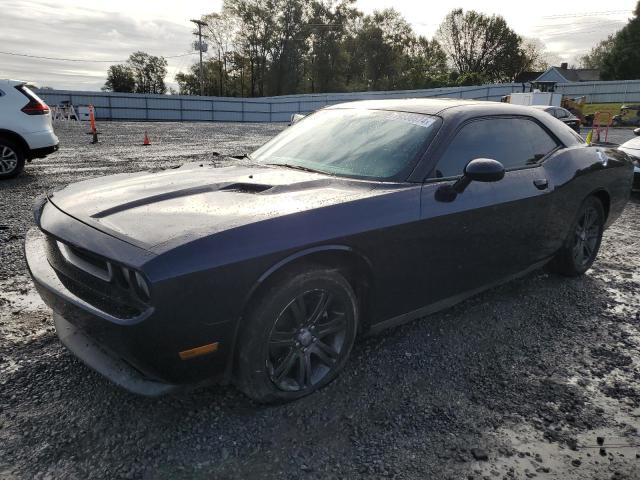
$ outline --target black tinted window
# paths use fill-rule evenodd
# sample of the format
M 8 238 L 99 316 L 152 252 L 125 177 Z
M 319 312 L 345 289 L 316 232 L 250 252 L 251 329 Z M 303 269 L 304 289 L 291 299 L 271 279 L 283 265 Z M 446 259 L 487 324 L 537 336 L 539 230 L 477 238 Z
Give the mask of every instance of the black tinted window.
M 457 134 L 438 163 L 433 176 L 438 178 L 461 175 L 467 163 L 476 158 L 489 158 L 500 161 L 506 169 L 518 168 L 535 164 L 557 147 L 556 141 L 539 125 L 534 121 L 522 118 L 495 118 L 474 121 L 464 126 Z

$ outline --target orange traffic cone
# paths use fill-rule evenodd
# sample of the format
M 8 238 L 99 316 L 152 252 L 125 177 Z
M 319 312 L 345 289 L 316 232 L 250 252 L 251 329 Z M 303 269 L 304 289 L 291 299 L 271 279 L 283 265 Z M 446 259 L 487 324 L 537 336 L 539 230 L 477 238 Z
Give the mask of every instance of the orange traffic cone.
M 143 146 L 147 146 L 151 145 L 151 144 L 150 140 L 146 131 L 145 132 L 143 144 Z
M 89 108 L 90 128 L 91 131 L 86 134 L 92 135 L 92 139 L 91 143 L 93 144 L 97 144 L 98 142 L 98 134 L 96 126 L 95 117 L 95 111 L 93 105 L 89 105 L 88 108 Z

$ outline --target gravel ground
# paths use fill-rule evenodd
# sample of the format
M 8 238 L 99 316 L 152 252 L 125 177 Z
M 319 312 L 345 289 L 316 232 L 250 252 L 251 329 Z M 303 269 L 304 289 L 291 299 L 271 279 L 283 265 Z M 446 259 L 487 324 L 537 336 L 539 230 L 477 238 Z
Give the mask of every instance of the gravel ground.
M 391 478 L 478 479 L 483 478 L 640 479 L 640 239 L 640 198 L 634 195 L 622 217 L 606 232 L 598 261 L 587 275 L 571 280 L 539 271 L 419 321 L 359 341 L 343 375 L 325 389 L 296 403 L 273 407 L 257 406 L 230 387 L 201 388 L 156 399 L 141 398 L 122 391 L 78 362 L 57 341 L 49 311 L 41 304 L 26 274 L 21 250 L 24 236 L 31 223 L 31 201 L 39 192 L 95 175 L 177 165 L 187 160 L 216 161 L 215 152 L 241 154 L 282 130 L 283 125 L 103 123 L 100 145 L 90 145 L 84 127 L 66 124 L 57 129 L 63 145 L 59 153 L 29 165 L 21 178 L 0 183 L 0 470 L 0 478 L 80 479 L 89 478 L 200 479 L 259 478 Z M 140 147 L 145 129 L 149 131 L 152 147 Z M 629 131 L 614 131 L 615 142 L 630 137 Z

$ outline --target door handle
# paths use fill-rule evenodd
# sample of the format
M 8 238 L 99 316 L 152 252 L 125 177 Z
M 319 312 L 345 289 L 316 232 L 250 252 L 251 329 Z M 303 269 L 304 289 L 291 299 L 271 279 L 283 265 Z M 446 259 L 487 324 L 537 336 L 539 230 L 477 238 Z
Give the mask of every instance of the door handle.
M 533 181 L 534 185 L 540 190 L 544 190 L 548 188 L 548 180 L 546 179 L 537 179 Z

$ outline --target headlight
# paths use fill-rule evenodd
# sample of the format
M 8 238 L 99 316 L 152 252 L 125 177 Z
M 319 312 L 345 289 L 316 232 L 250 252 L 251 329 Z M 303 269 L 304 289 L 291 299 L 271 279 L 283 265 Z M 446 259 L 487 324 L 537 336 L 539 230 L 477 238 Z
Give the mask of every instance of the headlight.
M 136 270 L 121 266 L 120 268 L 121 276 L 119 275 L 117 279 L 120 284 L 125 288 L 131 289 L 141 301 L 148 301 L 150 298 L 150 289 L 148 283 L 142 274 Z
M 36 197 L 34 201 L 32 209 L 33 209 L 33 213 L 35 224 L 39 227 L 40 225 L 40 221 L 43 209 L 48 200 L 48 195 L 45 193 Z
M 144 301 L 150 299 L 150 293 L 148 285 L 145 279 L 140 273 L 136 271 L 135 274 L 136 285 L 138 293 Z

